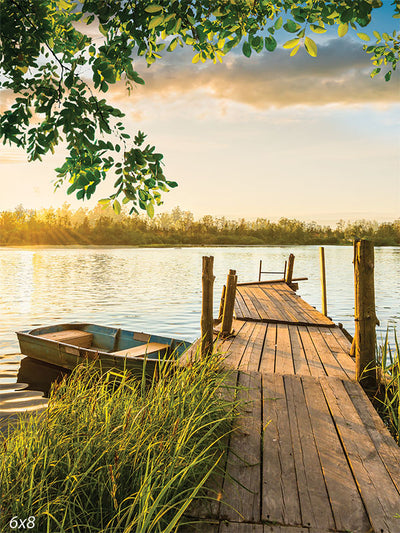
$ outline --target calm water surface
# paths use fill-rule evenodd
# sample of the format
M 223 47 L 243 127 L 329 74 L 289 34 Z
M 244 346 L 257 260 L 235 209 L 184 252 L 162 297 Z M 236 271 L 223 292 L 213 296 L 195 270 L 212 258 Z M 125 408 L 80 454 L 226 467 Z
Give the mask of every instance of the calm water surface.
M 259 259 L 263 259 L 263 270 L 281 271 L 290 251 L 296 255 L 294 277 L 307 276 L 310 280 L 301 282 L 298 293 L 317 309 L 321 309 L 318 246 L 300 246 L 280 247 L 267 247 L 136 248 L 0 248 L 0 354 L 8 354 L 20 351 L 14 331 L 37 326 L 74 321 L 90 322 L 167 335 L 189 340 L 195 339 L 199 334 L 201 299 L 201 256 L 214 255 L 215 287 L 214 315 L 217 314 L 222 287 L 229 269 L 236 268 L 240 282 L 258 280 Z M 328 315 L 336 322 L 340 321 L 353 334 L 353 247 L 326 246 L 325 250 L 327 277 Z M 400 323 L 400 247 L 395 247 L 375 248 L 375 278 L 377 313 L 381 323 L 379 331 L 386 331 L 386 326 Z

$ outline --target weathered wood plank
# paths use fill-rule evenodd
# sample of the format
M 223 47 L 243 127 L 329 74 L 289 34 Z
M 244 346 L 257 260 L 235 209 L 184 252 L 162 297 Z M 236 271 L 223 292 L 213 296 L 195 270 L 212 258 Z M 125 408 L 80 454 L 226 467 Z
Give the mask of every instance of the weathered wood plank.
M 279 374 L 294 374 L 294 368 L 292 355 L 292 351 L 289 333 L 288 326 L 282 324 L 278 324 L 277 327 L 276 353 L 276 357 L 275 372 Z
M 257 372 L 258 370 L 267 327 L 267 325 L 262 323 L 257 323 L 255 326 L 246 348 L 239 366 L 239 370 L 250 371 L 250 372 L 254 371 Z
M 380 533 L 391 533 L 400 531 L 400 518 L 395 518 L 400 509 L 400 496 L 373 443 L 370 436 L 341 381 L 333 378 L 321 378 L 321 382 L 326 399 L 333 417 L 351 468 L 357 483 L 369 518 L 374 530 Z
M 349 354 L 350 352 L 351 347 L 351 343 L 347 338 L 345 334 L 340 328 L 336 327 L 332 329 L 332 332 L 334 336 L 342 348 L 344 352 Z
M 227 353 L 227 354 L 224 360 L 224 365 L 230 368 L 238 369 L 252 333 L 255 327 L 256 323 L 252 322 L 244 322 L 243 326 L 233 339 L 227 350 L 224 349 L 222 344 L 221 350 Z
M 310 371 L 303 347 L 298 329 L 296 326 L 288 326 L 289 331 L 290 339 L 292 350 L 292 354 L 294 369 L 295 374 L 300 375 L 310 375 Z
M 262 378 L 263 408 L 263 441 L 262 464 L 262 485 L 261 520 L 301 526 L 301 518 L 300 505 L 296 477 L 294 457 L 290 433 L 289 418 L 283 377 L 279 375 L 264 374 Z
M 252 299 L 250 295 L 251 294 L 251 290 L 252 289 L 248 290 L 248 287 L 241 287 L 240 289 L 240 293 L 248 309 L 250 314 L 249 316 L 259 320 L 261 319 L 257 309 L 253 303 Z
M 365 393 L 358 383 L 349 382 L 345 382 L 344 386 L 353 403 L 353 404 L 370 436 L 373 443 L 399 493 L 400 493 L 400 449 L 390 434 L 387 428 Z
M 221 459 L 220 463 L 208 479 L 206 485 L 206 492 L 202 498 L 198 500 L 194 500 L 185 514 L 189 516 L 204 519 L 216 519 L 219 517 L 220 501 L 222 494 L 230 440 L 230 432 L 223 437 L 221 444 L 227 450 L 225 454 Z M 237 371 L 227 372 L 225 380 L 219 391 L 221 397 L 227 401 L 234 401 L 238 390 L 237 386 L 239 373 Z
M 302 382 L 313 433 L 334 517 L 335 525 L 338 530 L 352 531 L 354 533 L 364 533 L 370 530 L 370 525 L 367 515 L 338 436 L 321 387 L 317 379 L 304 376 Z
M 232 432 L 229 450 L 220 509 L 220 518 L 240 522 L 260 522 L 260 516 L 261 431 L 261 376 L 257 373 L 241 373 L 239 375 L 239 386 L 238 397 L 245 402 L 238 419 L 236 429 Z
M 320 326 L 319 331 L 335 358 L 343 369 L 344 371 L 350 379 L 355 379 L 355 361 L 350 357 L 349 352 L 345 352 L 334 335 L 334 330 L 339 328 L 321 328 Z
M 334 521 L 316 446 L 313 436 L 311 424 L 300 377 L 285 375 L 284 379 L 288 409 L 290 430 L 295 461 L 296 474 L 303 526 L 322 528 L 334 528 Z
M 329 376 L 338 377 L 342 379 L 348 379 L 347 374 L 339 364 L 337 360 L 332 353 L 317 327 L 313 327 L 309 326 L 308 329 L 311 338 L 319 357 L 324 367 L 325 372 Z
M 312 341 L 307 327 L 303 326 L 299 326 L 298 329 L 306 358 L 311 375 L 316 377 L 325 376 L 326 374 L 324 368 L 316 350 Z
M 264 342 L 264 344 L 261 356 L 259 371 L 262 372 L 274 373 L 275 365 L 276 345 L 277 325 L 269 323 L 268 326 Z

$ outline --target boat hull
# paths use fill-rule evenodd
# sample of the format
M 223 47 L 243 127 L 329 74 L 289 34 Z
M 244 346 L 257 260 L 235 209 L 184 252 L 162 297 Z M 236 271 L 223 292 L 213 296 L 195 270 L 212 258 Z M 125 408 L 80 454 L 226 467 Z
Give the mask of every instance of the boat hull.
M 71 370 L 83 362 L 92 362 L 94 366 L 105 371 L 112 369 L 127 369 L 152 375 L 157 367 L 161 364 L 169 364 L 176 361 L 191 344 L 186 341 L 155 335 L 90 324 L 64 324 L 39 328 L 33 330 L 17 332 L 21 353 L 34 359 Z M 89 334 L 91 339 L 91 347 L 81 346 L 67 342 L 61 342 L 56 338 L 62 338 L 65 333 L 74 331 L 82 333 L 74 336 L 82 338 Z M 152 344 L 166 347 L 162 350 L 146 353 L 146 348 Z M 129 350 L 137 353 L 141 345 L 143 349 L 143 355 L 129 356 Z M 128 351 L 128 354 L 117 354 L 118 351 Z M 76 339 L 71 342 L 78 342 Z

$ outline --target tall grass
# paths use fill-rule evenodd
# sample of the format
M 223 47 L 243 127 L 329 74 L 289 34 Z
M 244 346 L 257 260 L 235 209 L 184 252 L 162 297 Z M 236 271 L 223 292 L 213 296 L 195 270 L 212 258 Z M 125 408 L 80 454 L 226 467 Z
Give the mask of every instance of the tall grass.
M 229 431 L 237 410 L 234 403 L 223 399 L 221 392 L 226 375 L 220 370 L 218 354 L 206 361 L 198 361 L 190 367 L 161 372 L 161 378 L 149 385 L 131 376 L 126 372 L 112 372 L 102 376 L 92 368 L 78 367 L 71 376 L 53 389 L 47 410 L 41 416 L 21 420 L 16 428 L 1 445 L 3 449 L 0 461 L 0 531 L 8 531 L 11 518 L 35 516 L 35 531 L 50 533 L 77 532 L 83 533 L 116 532 L 175 532 L 193 499 L 202 495 L 202 488 L 211 472 L 217 468 L 224 452 L 223 437 Z
M 395 330 L 394 335 L 394 347 L 391 346 L 388 339 L 388 331 L 384 341 L 379 348 L 378 353 L 380 364 L 379 372 L 380 376 L 380 389 L 378 395 L 379 404 L 378 408 L 396 441 L 400 446 L 400 352 L 398 339 Z

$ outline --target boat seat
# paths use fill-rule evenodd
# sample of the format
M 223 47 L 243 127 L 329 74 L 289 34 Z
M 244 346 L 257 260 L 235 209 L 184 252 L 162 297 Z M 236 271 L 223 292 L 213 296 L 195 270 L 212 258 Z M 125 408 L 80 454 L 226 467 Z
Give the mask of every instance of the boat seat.
M 151 343 L 144 344 L 119 351 L 111 352 L 112 355 L 116 355 L 130 357 L 138 357 L 153 354 L 158 352 L 165 351 L 169 348 L 168 344 L 157 343 L 155 342 L 149 342 Z
M 65 330 L 37 335 L 37 336 L 58 342 L 63 343 L 69 344 L 75 346 L 85 348 L 90 348 L 92 344 L 93 338 L 93 334 L 88 332 L 76 329 L 71 329 L 69 330 Z

